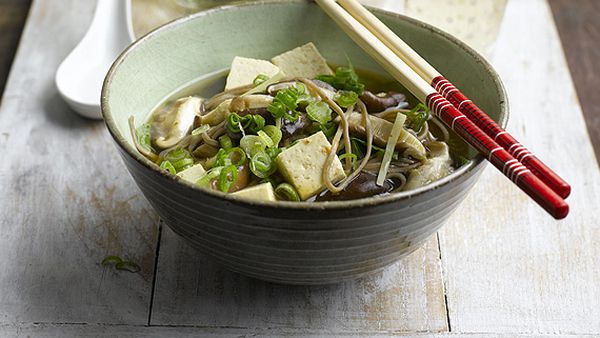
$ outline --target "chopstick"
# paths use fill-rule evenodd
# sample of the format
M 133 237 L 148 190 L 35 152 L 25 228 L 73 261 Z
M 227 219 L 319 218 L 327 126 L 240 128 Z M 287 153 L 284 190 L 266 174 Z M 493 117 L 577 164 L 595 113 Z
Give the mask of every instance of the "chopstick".
M 569 207 L 563 199 L 539 179 L 528 169 L 478 127 L 439 93 L 372 33 L 341 7 L 333 0 L 315 0 L 318 5 L 362 48 L 372 57 L 392 76 L 397 80 L 419 100 L 427 105 L 432 112 L 469 144 L 479 151 L 482 155 L 508 178 L 550 214 L 557 219 L 565 218 L 568 213 Z
M 571 187 L 566 182 L 493 120 L 476 105 L 406 43 L 356 0 L 338 0 L 339 5 L 364 26 L 399 57 L 423 79 L 428 82 L 443 96 L 494 140 L 560 196 L 564 199 L 570 195 Z

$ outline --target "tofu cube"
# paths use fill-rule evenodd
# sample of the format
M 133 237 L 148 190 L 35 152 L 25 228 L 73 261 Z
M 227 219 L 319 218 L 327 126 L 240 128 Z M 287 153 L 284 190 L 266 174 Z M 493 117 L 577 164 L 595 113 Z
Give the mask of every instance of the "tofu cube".
M 254 80 L 258 75 L 263 74 L 269 77 L 271 77 L 279 73 L 279 68 L 268 61 L 241 57 L 236 56 L 233 60 L 230 71 L 227 77 L 225 89 L 226 90 L 246 85 L 252 84 Z
M 246 199 L 262 201 L 274 201 L 276 200 L 273 187 L 272 187 L 271 183 L 268 182 L 253 186 L 233 193 L 230 195 Z
M 195 184 L 206 172 L 202 165 L 200 164 L 196 164 L 176 174 L 184 180 L 188 181 Z
M 326 61 L 319 52 L 314 44 L 311 42 L 272 58 L 272 63 L 277 66 L 289 77 L 303 77 L 311 79 L 317 76 L 326 74 L 330 75 L 334 73 L 327 64 Z
M 322 131 L 305 138 L 300 140 L 297 144 L 285 150 L 277 156 L 276 161 L 279 171 L 289 184 L 290 183 L 296 189 L 301 199 L 305 200 L 323 190 L 325 187 L 322 177 L 323 169 L 328 155 L 331 150 L 331 145 Z M 336 182 L 346 177 L 340 159 L 336 155 L 330 169 L 329 176 L 332 182 Z

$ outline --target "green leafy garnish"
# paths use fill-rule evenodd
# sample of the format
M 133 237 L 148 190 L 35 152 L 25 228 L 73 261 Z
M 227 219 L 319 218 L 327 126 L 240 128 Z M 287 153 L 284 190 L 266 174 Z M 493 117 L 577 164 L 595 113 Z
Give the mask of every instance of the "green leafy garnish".
M 342 66 L 337 68 L 334 75 L 320 75 L 315 78 L 318 80 L 323 81 L 331 85 L 336 89 L 341 90 L 352 91 L 359 95 L 364 91 L 364 84 L 359 82 L 359 78 L 351 64 L 347 67 Z
M 141 125 L 136 129 L 136 137 L 139 145 L 149 152 L 154 152 L 154 150 L 151 145 L 151 138 L 150 133 L 151 129 L 151 125 L 150 123 L 146 123 Z
M 253 85 L 256 86 L 260 85 L 261 84 L 270 78 L 268 76 L 264 74 L 258 74 L 253 81 Z
M 325 136 L 329 139 L 333 137 L 336 131 L 338 126 L 333 122 L 329 122 L 325 124 L 320 124 L 321 131 L 325 134 Z
M 304 85 L 298 83 L 294 86 L 289 87 L 278 92 L 272 102 L 267 108 L 267 109 L 275 119 L 283 118 L 291 122 L 297 121 L 300 113 L 297 109 L 301 104 L 307 104 L 313 101 L 313 98 L 307 94 Z
M 326 125 L 327 123 L 331 121 L 331 117 L 332 111 L 328 104 L 322 101 L 318 101 L 312 102 L 306 107 L 306 112 L 309 118 L 314 121 L 322 125 Z
M 431 112 L 424 104 L 420 103 L 417 105 L 407 113 L 405 114 L 407 118 L 406 125 L 413 130 L 418 132 L 422 128 L 426 121 L 428 121 L 431 117 Z
M 287 183 L 281 183 L 276 187 L 274 192 L 279 199 L 290 201 L 300 201 L 300 199 L 299 195 L 296 190 L 293 186 Z
M 344 108 L 347 108 L 356 103 L 358 99 L 358 95 L 356 92 L 352 91 L 341 90 L 336 93 L 334 97 L 334 101 Z

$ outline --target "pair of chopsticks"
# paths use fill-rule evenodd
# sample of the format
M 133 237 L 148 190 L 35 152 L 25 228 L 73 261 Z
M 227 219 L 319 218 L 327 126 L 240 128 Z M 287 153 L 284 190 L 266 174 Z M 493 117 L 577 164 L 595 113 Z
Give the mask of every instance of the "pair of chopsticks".
M 315 0 L 318 5 L 364 50 L 380 64 L 386 71 L 407 88 L 417 99 L 426 104 L 431 111 L 463 139 L 472 146 L 507 177 L 556 219 L 563 219 L 568 213 L 569 207 L 564 200 L 570 193 L 570 186 L 496 123 L 400 38 L 366 9 L 356 0 Z

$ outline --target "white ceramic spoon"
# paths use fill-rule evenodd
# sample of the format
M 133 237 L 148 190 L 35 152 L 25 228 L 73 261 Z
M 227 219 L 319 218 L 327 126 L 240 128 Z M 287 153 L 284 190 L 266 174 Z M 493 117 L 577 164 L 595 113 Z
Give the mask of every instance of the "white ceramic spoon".
M 59 92 L 65 101 L 70 105 L 73 110 L 86 117 L 94 119 L 101 119 L 100 104 L 101 89 L 103 80 L 110 66 L 117 56 L 135 39 L 131 19 L 131 0 L 98 0 L 92 23 L 84 37 L 70 54 L 66 57 L 57 70 L 55 80 Z

